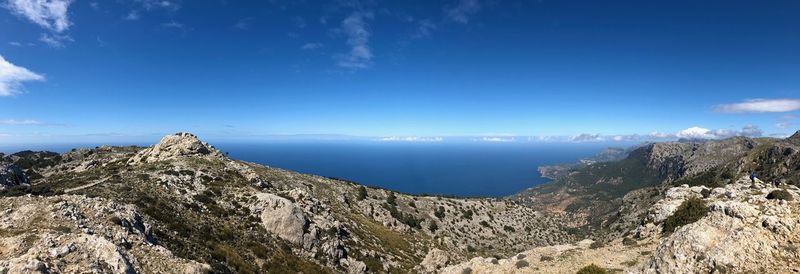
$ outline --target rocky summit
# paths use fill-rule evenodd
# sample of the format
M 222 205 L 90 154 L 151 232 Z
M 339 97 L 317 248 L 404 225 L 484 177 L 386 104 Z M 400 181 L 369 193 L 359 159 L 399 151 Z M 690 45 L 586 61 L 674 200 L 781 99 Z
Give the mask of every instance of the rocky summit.
M 795 136 L 785 139 L 736 137 L 719 141 L 654 143 L 627 150 L 614 149 L 614 156 L 546 170 L 553 181 L 505 198 L 463 198 L 412 195 L 230 159 L 191 133 L 176 133 L 149 147 L 99 147 L 58 153 L 26 151 L 0 157 L 0 273 L 488 273 L 577 273 L 603 273 L 800 273 L 800 203 L 800 144 Z M 749 176 L 753 171 L 760 175 L 752 181 Z

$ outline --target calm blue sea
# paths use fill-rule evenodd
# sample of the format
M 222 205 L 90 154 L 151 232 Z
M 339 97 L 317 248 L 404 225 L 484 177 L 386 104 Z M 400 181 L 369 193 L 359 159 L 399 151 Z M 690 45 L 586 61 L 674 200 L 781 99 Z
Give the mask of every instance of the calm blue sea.
M 506 196 L 549 180 L 538 175 L 537 166 L 561 163 L 572 163 L 581 158 L 588 157 L 606 148 L 606 144 L 553 144 L 511 143 L 402 143 L 376 142 L 279 142 L 257 143 L 221 143 L 215 142 L 215 146 L 234 158 L 299 172 L 339 178 L 407 193 L 470 196 Z M 98 144 L 62 144 L 58 145 L 12 146 L 0 146 L 0 151 L 7 153 L 27 149 L 63 152 L 75 147 L 93 147 Z
M 381 142 L 351 143 L 326 143 L 219 144 L 218 148 L 229 153 L 234 158 L 305 173 L 351 180 L 362 184 L 381 187 L 406 193 L 470 196 L 506 196 L 549 180 L 539 177 L 537 166 L 561 163 L 572 163 L 581 158 L 593 155 L 606 147 L 598 144 L 591 145 L 543 144 L 475 143 L 454 144 L 444 143 L 385 143 Z

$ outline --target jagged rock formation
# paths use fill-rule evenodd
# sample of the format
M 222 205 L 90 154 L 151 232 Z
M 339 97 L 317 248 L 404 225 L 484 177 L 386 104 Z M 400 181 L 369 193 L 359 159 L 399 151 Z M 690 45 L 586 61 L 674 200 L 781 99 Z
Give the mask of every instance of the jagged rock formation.
M 200 141 L 195 135 L 190 133 L 181 132 L 173 135 L 164 136 L 158 144 L 143 150 L 138 153 L 129 160 L 129 164 L 145 163 L 149 163 L 174 159 L 180 157 L 192 156 L 211 157 L 219 158 L 224 157 L 222 153 L 207 143 Z

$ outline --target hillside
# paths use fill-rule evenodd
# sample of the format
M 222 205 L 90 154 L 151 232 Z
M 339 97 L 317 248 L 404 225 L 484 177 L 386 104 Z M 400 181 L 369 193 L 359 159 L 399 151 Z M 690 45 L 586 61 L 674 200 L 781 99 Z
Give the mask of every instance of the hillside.
M 507 255 L 533 247 L 575 241 L 561 226 L 572 222 L 567 214 L 543 214 L 510 201 L 498 199 L 461 199 L 426 196 L 413 196 L 322 177 L 303 174 L 230 159 L 212 146 L 187 133 L 166 136 L 152 147 L 99 147 L 92 149 L 78 149 L 62 154 L 26 151 L 3 157 L 6 164 L 1 201 L 7 210 L 0 221 L 0 241 L 10 252 L 0 252 L 0 268 L 13 272 L 25 268 L 62 272 L 78 269 L 116 272 L 125 271 L 148 273 L 165 271 L 165 265 L 183 265 L 173 272 L 253 273 L 269 271 L 318 273 L 331 272 L 397 272 L 422 271 L 480 255 Z M 43 212 L 31 220 L 29 212 Z M 100 242 L 88 247 L 85 241 Z M 25 258 L 37 258 L 35 265 Z
M 736 137 L 719 141 L 654 143 L 632 150 L 623 160 L 592 162 L 555 177 L 554 181 L 522 192 L 506 199 L 417 196 L 235 160 L 189 133 L 170 134 L 151 147 L 101 147 L 73 150 L 63 154 L 27 151 L 2 156 L 0 172 L 0 248 L 0 273 L 49 273 L 90 272 L 113 273 L 427 273 L 573 273 L 586 264 L 633 273 L 760 272 L 800 270 L 794 230 L 800 209 L 795 199 L 800 193 L 800 133 L 786 139 Z M 755 170 L 761 179 L 752 185 L 746 176 Z

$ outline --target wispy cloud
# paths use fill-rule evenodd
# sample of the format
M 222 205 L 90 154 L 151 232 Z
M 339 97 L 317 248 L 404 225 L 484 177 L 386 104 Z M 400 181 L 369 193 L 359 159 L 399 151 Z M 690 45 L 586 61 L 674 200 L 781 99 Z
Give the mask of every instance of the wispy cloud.
M 483 137 L 479 139 L 477 139 L 478 141 L 489 142 L 515 142 L 517 141 L 516 137 Z
M 714 111 L 725 113 L 754 113 L 777 112 L 787 112 L 800 110 L 800 99 L 755 99 L 737 103 L 718 105 L 714 107 Z
M 45 124 L 37 120 L 33 120 L 25 119 L 27 120 L 7 119 L 0 119 L 0 125 L 40 125 Z
M 51 47 L 56 48 L 61 48 L 65 47 L 65 43 L 74 41 L 70 36 L 66 35 L 42 33 L 40 36 L 39 41 L 40 41 Z
M 441 137 L 426 137 L 408 136 L 404 137 L 396 136 L 393 136 L 389 137 L 384 137 L 379 139 L 379 141 L 390 142 L 442 142 L 444 139 Z
M 168 28 L 172 28 L 182 30 L 186 30 L 186 26 L 183 23 L 173 20 L 170 21 L 162 24 L 163 27 Z
M 417 27 L 416 31 L 412 36 L 412 38 L 422 38 L 429 37 L 433 31 L 437 28 L 437 25 L 432 22 L 432 21 L 425 19 L 424 20 L 420 20 L 417 22 Z
M 177 11 L 181 6 L 180 1 L 155 0 L 135 0 L 135 2 L 141 5 L 144 9 L 149 10 L 158 9 L 162 9 L 170 11 Z
M 138 10 L 132 10 L 123 18 L 126 20 L 131 21 L 135 21 L 140 19 L 141 18 L 140 14 Z
M 756 126 L 752 125 L 746 125 L 741 130 L 719 129 L 712 130 L 710 129 L 694 126 L 680 131 L 676 133 L 676 137 L 687 139 L 722 139 L 736 136 L 755 137 L 759 137 L 763 135 L 763 131 Z
M 68 9 L 73 0 L 8 0 L 4 6 L 18 16 L 25 18 L 38 25 L 49 30 L 60 33 L 66 30 L 70 27 L 71 23 L 68 17 Z
M 346 43 L 350 49 L 349 53 L 337 55 L 338 62 L 338 66 L 350 69 L 363 69 L 370 66 L 373 55 L 369 45 L 369 40 L 371 33 L 365 19 L 372 19 L 374 15 L 370 12 L 354 12 L 343 20 L 341 24 L 341 29 L 347 38 Z
M 23 44 L 19 42 L 13 41 L 8 43 L 8 44 L 12 46 L 19 47 L 23 46 Z
M 142 11 L 151 11 L 160 10 L 168 12 L 174 12 L 178 11 L 181 7 L 181 1 L 175 0 L 134 0 L 130 1 L 131 9 L 126 15 L 123 19 L 131 21 L 135 21 L 140 19 L 142 15 Z
M 47 30 L 50 33 L 41 33 L 39 40 L 49 46 L 57 48 L 64 47 L 65 42 L 70 42 L 74 40 L 68 35 L 62 33 L 69 29 L 72 24 L 69 19 L 68 14 L 69 7 L 73 0 L 7 0 L 3 6 L 19 17 L 24 18 L 34 23 Z
M 254 19 L 255 18 L 249 17 L 245 18 L 243 18 L 237 21 L 234 25 L 235 28 L 242 30 L 246 30 L 250 28 Z
M 320 49 L 324 47 L 324 44 L 320 43 L 307 43 L 303 45 L 302 44 L 301 49 L 306 50 L 315 50 Z
M 20 93 L 22 90 L 22 83 L 28 81 L 43 81 L 45 78 L 41 75 L 33 72 L 23 67 L 17 66 L 9 62 L 0 55 L 0 97 L 5 96 L 11 96 Z
M 481 6 L 478 0 L 458 0 L 457 4 L 445 8 L 445 13 L 446 17 L 450 20 L 458 23 L 465 24 L 469 23 L 470 17 L 480 11 Z

